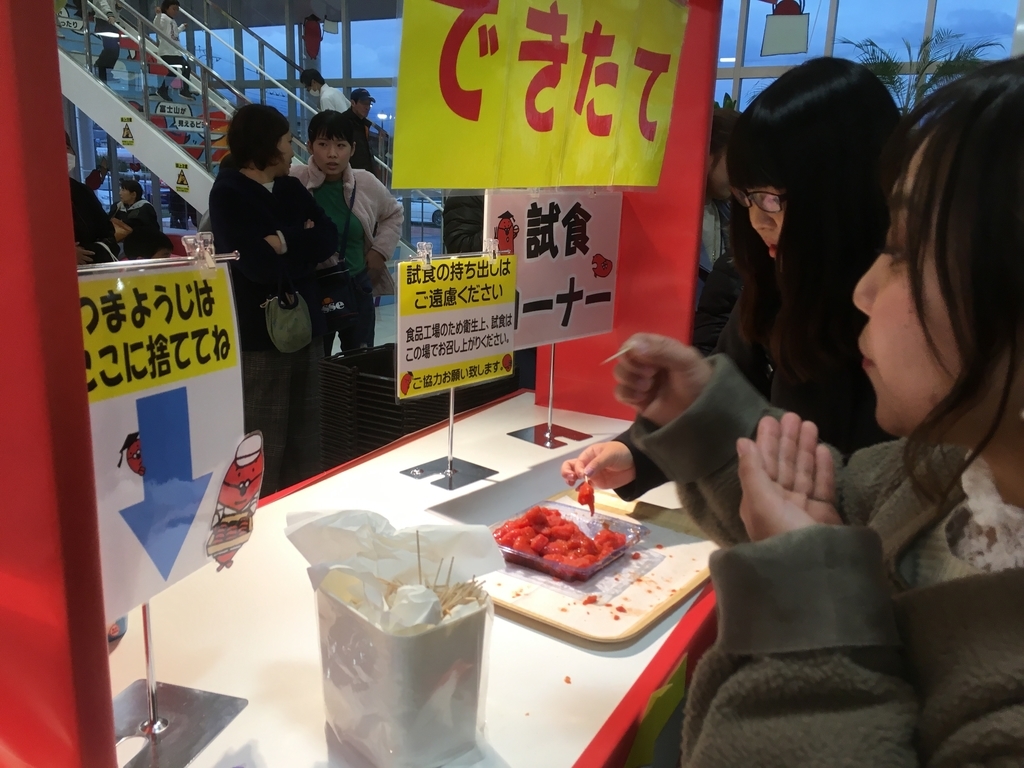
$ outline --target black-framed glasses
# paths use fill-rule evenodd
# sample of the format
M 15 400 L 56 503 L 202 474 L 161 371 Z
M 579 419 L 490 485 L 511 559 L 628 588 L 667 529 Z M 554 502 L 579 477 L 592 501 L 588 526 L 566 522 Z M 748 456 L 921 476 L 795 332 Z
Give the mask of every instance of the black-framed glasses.
M 732 187 L 732 194 L 742 206 L 749 209 L 752 205 L 756 205 L 758 208 L 767 213 L 778 213 L 782 211 L 787 198 L 785 193 L 780 194 L 758 190 L 748 192 Z

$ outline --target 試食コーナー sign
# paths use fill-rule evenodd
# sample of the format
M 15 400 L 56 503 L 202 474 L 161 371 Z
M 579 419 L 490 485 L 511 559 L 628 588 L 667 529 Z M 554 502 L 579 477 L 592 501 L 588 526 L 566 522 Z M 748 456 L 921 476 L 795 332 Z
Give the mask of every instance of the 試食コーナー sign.
M 626 185 L 656 186 L 663 160 L 687 10 L 671 0 L 562 0 L 552 3 L 529 0 L 417 0 L 404 6 L 395 145 L 394 185 L 398 187 L 487 188 Z
M 478 383 L 511 375 L 513 367 L 516 266 L 515 256 L 435 258 L 429 266 L 420 261 L 398 263 L 397 332 L 397 394 L 399 398 L 415 397 Z
M 517 282 L 515 322 L 515 343 L 518 350 L 610 332 L 613 326 L 622 196 L 621 192 L 487 191 L 485 202 L 485 237 L 497 239 L 500 253 L 514 253 L 517 257 Z

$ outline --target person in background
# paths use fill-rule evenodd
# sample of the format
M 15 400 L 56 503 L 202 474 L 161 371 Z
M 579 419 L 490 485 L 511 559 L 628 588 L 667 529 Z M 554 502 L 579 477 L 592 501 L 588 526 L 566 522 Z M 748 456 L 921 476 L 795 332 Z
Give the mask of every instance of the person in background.
M 482 251 L 484 203 L 484 197 L 480 195 L 451 195 L 445 198 L 443 217 L 443 244 L 446 253 L 473 253 Z
M 339 112 L 345 112 L 348 106 L 348 102 L 342 91 L 327 84 L 318 69 L 306 69 L 300 75 L 300 81 L 305 89 L 309 94 L 318 98 L 321 111 L 333 110 Z
M 71 176 L 77 162 L 70 135 L 66 132 L 65 137 L 74 230 L 76 257 L 76 263 L 80 265 L 115 261 L 120 250 L 116 238 L 113 226 L 95 195 L 86 185 Z
M 739 114 L 736 110 L 713 108 L 709 153 L 706 174 L 705 199 L 698 271 L 698 298 L 714 265 L 722 255 L 728 251 L 729 242 L 728 231 L 730 216 L 729 203 L 731 195 L 726 159 L 726 148 Z
M 218 162 L 217 174 L 219 175 L 222 171 L 232 169 L 238 170 L 229 151 L 223 155 Z M 207 210 L 200 219 L 197 225 L 197 231 L 202 232 L 208 232 L 212 231 L 211 226 L 209 210 Z
M 116 26 L 117 18 L 111 3 L 106 0 L 91 0 L 100 10 L 102 17 L 95 20 L 95 32 L 102 40 L 102 51 L 94 62 L 100 80 L 105 83 L 108 81 L 108 72 L 116 63 L 120 55 L 120 34 Z M 90 0 L 79 0 L 84 4 Z
M 743 291 L 716 346 L 772 405 L 817 423 L 822 437 L 844 455 L 891 438 L 875 420 L 875 396 L 862 366 L 856 340 L 865 321 L 847 299 L 883 244 L 889 219 L 880 179 L 882 148 L 899 121 L 899 112 L 888 90 L 866 66 L 838 58 L 817 58 L 788 71 L 762 92 L 738 118 L 727 149 L 728 175 L 738 204 L 731 219 L 730 251 L 743 278 Z M 630 500 L 667 481 L 664 472 L 639 449 L 627 432 L 614 441 L 589 446 L 578 458 L 562 465 L 565 478 L 586 473 L 597 487 L 612 488 Z
M 108 160 L 102 156 L 98 161 L 97 165 L 87 176 L 84 182 L 88 188 L 94 192 L 98 191 L 102 186 L 109 172 Z
M 717 598 L 718 640 L 699 662 L 687 691 L 681 750 L 683 768 L 885 766 L 893 768 L 1024 766 L 1024 492 L 1024 144 L 1024 58 L 992 63 L 933 92 L 904 119 L 891 144 L 892 166 L 886 183 L 893 220 L 885 246 L 852 293 L 852 303 L 868 318 L 858 340 L 864 366 L 877 395 L 877 419 L 889 432 L 906 438 L 858 451 L 847 460 L 819 441 L 815 424 L 770 406 L 725 357 L 704 358 L 671 338 L 639 336 L 616 368 L 617 398 L 637 410 L 636 437 L 678 485 L 682 503 L 722 549 L 711 556 L 710 571 Z
M 153 256 L 153 234 L 160 232 L 161 228 L 154 207 L 144 196 L 143 190 L 139 182 L 133 179 L 122 179 L 120 183 L 119 202 L 111 208 L 110 215 L 118 241 L 122 244 L 125 257 L 129 259 L 149 258 Z
M 443 214 L 443 245 L 446 253 L 472 253 L 482 251 L 483 241 L 484 196 L 480 195 L 451 195 L 445 198 Z M 522 389 L 535 389 L 537 348 L 524 348 L 515 351 L 515 361 L 518 385 Z
M 342 118 L 351 125 L 355 143 L 350 164 L 352 168 L 369 171 L 376 176 L 378 172 L 372 151 L 369 144 L 369 130 L 372 124 L 368 117 L 371 106 L 376 101 L 365 88 L 356 88 L 351 91 L 349 108 L 342 113 Z
M 180 34 L 185 30 L 187 23 L 177 24 L 175 19 L 181 9 L 178 0 L 163 0 L 159 10 L 154 19 L 154 24 L 160 33 L 158 37 L 158 52 L 161 58 L 174 69 L 178 69 L 181 85 L 179 92 L 182 98 L 190 100 L 194 98 L 189 85 L 191 74 L 191 69 L 186 59 L 174 43 L 178 42 Z M 170 75 L 163 80 L 156 93 L 167 102 L 171 100 L 168 88 Z
M 169 258 L 173 256 L 173 244 L 169 237 L 162 232 L 159 231 L 146 235 L 150 241 L 148 249 L 152 254 L 150 258 L 156 259 Z
M 212 228 L 218 249 L 239 252 L 239 258 L 230 264 L 240 338 L 245 432 L 262 430 L 265 449 L 264 493 L 268 495 L 320 472 L 320 412 L 318 364 L 323 355 L 321 339 L 325 329 L 314 278 L 315 267 L 337 252 L 338 228 L 298 180 L 288 176 L 292 157 L 290 125 L 286 117 L 270 106 L 247 104 L 236 110 L 228 130 L 228 145 L 237 169 L 222 169 L 214 183 L 209 199 Z M 314 335 L 310 344 L 297 352 L 286 353 L 276 349 L 268 331 L 264 306 L 269 298 L 293 292 L 303 296 Z
M 402 206 L 373 174 L 349 165 L 355 144 L 352 124 L 338 111 L 329 110 L 319 113 L 311 119 L 308 131 L 309 161 L 307 165 L 293 164 L 289 173 L 301 181 L 334 222 L 340 235 L 348 230 L 348 241 L 339 244 L 338 250 L 348 267 L 358 305 L 358 318 L 351 328 L 338 332 L 343 352 L 373 347 L 376 320 L 373 287 L 385 279 L 386 262 L 399 243 L 404 215 Z M 328 332 L 324 337 L 324 353 L 329 356 L 332 352 L 335 332 Z M 321 266 L 325 268 L 335 266 L 340 260 L 333 258 Z
M 698 273 L 697 307 L 694 318 L 693 345 L 706 354 L 712 353 L 738 299 L 742 282 L 729 252 L 730 190 L 726 158 L 726 148 L 739 114 L 736 110 L 715 108 L 713 112 L 710 145 L 707 169 L 706 193 Z

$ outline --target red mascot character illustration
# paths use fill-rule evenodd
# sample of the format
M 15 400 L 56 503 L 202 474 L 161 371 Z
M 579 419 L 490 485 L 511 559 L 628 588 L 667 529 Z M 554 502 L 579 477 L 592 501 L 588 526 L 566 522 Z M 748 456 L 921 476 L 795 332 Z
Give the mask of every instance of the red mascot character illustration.
M 503 253 L 510 254 L 514 253 L 514 241 L 520 231 L 511 212 L 506 211 L 500 215 L 495 231 L 495 237 L 498 241 L 498 252 Z
M 141 443 L 138 432 L 128 434 L 120 450 L 120 457 L 117 465 L 118 469 L 122 466 L 122 462 L 126 459 L 129 467 L 134 473 L 140 476 L 145 476 L 145 468 L 142 463 Z
M 262 433 L 257 431 L 249 434 L 239 443 L 234 459 L 226 472 L 219 493 L 213 519 L 212 531 L 207 543 L 207 554 L 218 562 L 218 571 L 232 566 L 235 554 L 248 540 L 252 532 L 253 520 L 260 494 L 264 468 L 264 457 Z
M 600 254 L 595 254 L 592 260 L 593 272 L 596 278 L 604 278 L 611 274 L 613 266 L 613 262 Z

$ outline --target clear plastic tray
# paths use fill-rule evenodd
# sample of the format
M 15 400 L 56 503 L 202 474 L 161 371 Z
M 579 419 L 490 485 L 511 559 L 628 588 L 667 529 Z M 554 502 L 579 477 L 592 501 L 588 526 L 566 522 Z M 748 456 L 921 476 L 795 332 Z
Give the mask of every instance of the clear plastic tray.
M 624 518 L 596 512 L 592 516 L 588 510 L 557 502 L 543 502 L 532 506 L 510 519 L 519 518 L 534 506 L 538 506 L 558 511 L 563 518 L 574 523 L 591 539 L 607 524 L 609 529 L 626 536 L 626 543 L 621 547 L 614 550 L 601 560 L 588 567 L 581 568 L 545 559 L 539 555 L 526 554 L 500 544 L 498 545 L 506 561 L 546 573 L 564 581 L 586 581 L 618 559 L 651 532 L 646 526 Z M 491 526 L 492 532 L 503 526 L 506 520 Z

